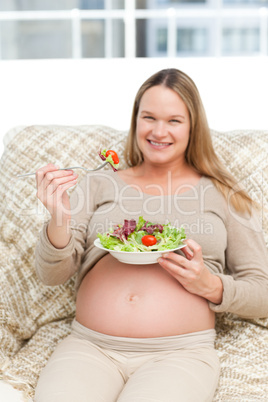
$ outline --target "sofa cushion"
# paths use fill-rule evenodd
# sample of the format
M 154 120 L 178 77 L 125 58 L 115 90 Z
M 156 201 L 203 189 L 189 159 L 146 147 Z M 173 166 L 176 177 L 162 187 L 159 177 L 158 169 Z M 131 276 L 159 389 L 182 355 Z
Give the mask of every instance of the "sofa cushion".
M 70 332 L 70 325 L 75 313 L 74 286 L 75 278 L 70 279 L 66 284 L 52 287 L 45 286 L 38 280 L 34 268 L 34 251 L 39 232 L 44 222 L 50 217 L 36 197 L 35 178 L 17 179 L 13 176 L 24 172 L 33 171 L 49 162 L 56 163 L 63 167 L 70 166 L 82 166 L 90 168 L 97 166 L 101 161 L 98 155 L 99 149 L 108 147 L 117 150 L 120 160 L 120 167 L 124 168 L 123 152 L 127 133 L 109 127 L 99 126 L 31 126 L 21 129 L 8 143 L 1 158 L 0 195 L 2 202 L 0 206 L 1 220 L 0 243 L 1 260 L 0 281 L 0 337 L 1 341 L 0 358 L 0 373 L 3 378 L 24 391 L 26 396 L 32 396 L 40 371 L 53 351 L 58 342 Z M 222 372 L 219 385 L 214 401 L 250 400 L 265 400 L 268 393 L 266 377 L 268 357 L 267 338 L 268 319 L 244 320 L 229 314 L 218 314 L 217 319 L 217 333 L 216 346 L 221 360 Z M 266 209 L 268 201 L 268 173 L 267 156 L 268 132 L 258 131 L 238 131 L 223 133 L 212 131 L 214 146 L 222 161 L 240 182 L 244 184 L 254 199 L 263 205 L 262 222 L 266 241 L 268 245 L 268 223 Z M 84 172 L 79 170 L 79 179 L 83 178 Z

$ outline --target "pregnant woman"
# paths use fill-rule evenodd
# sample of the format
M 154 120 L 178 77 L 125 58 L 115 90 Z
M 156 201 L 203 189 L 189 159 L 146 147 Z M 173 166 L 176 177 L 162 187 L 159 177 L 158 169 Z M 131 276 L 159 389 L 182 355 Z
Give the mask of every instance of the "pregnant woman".
M 35 402 L 195 402 L 212 401 L 217 386 L 220 369 L 217 354 L 214 348 L 215 332 L 215 313 L 220 312 L 231 312 L 243 317 L 264 317 L 268 315 L 268 270 L 266 247 L 259 225 L 255 206 L 250 198 L 235 182 L 215 154 L 202 102 L 194 82 L 184 73 L 176 69 L 167 69 L 156 73 L 143 84 L 136 95 L 125 154 L 128 169 L 116 171 L 104 171 L 87 174 L 76 187 L 69 201 L 67 190 L 77 183 L 77 175 L 72 171 L 63 171 L 51 164 L 39 169 L 36 174 L 38 197 L 51 214 L 51 219 L 42 230 L 36 252 L 36 269 L 41 280 L 48 285 L 62 284 L 76 273 L 76 316 L 73 322 L 71 334 L 58 345 L 40 376 L 35 395 Z M 186 247 L 177 252 L 166 252 L 155 264 L 139 265 L 121 263 L 107 252 L 95 247 L 94 242 L 99 232 L 104 233 L 114 225 L 123 224 L 125 219 L 138 220 L 139 216 L 158 224 L 170 223 L 175 226 L 183 225 L 187 236 Z M 225 275 L 226 267 L 231 275 Z

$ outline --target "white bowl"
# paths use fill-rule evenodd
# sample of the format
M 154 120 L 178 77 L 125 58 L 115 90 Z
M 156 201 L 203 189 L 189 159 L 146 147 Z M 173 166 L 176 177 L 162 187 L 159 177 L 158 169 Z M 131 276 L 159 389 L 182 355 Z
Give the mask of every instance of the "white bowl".
M 129 264 L 141 265 L 157 263 L 158 258 L 162 256 L 162 254 L 180 249 L 186 247 L 186 245 L 185 244 L 181 245 L 174 249 L 172 249 L 161 251 L 138 252 L 131 252 L 119 251 L 111 250 L 106 248 L 101 245 L 100 239 L 96 239 L 94 242 L 94 245 L 99 248 L 103 250 L 107 251 L 114 257 L 121 262 Z

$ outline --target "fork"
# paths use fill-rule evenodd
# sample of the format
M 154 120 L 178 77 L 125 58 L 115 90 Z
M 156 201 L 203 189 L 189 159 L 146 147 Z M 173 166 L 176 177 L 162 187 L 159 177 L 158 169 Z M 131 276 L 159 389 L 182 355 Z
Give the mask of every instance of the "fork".
M 57 169 L 60 170 L 68 170 L 79 169 L 83 170 L 87 172 L 96 171 L 102 169 L 105 165 L 109 163 L 110 162 L 105 161 L 105 162 L 96 168 L 94 169 L 86 169 L 88 168 L 78 166 L 74 167 L 69 167 Z M 20 175 L 16 175 L 16 178 L 22 178 L 30 176 L 35 176 L 36 173 L 34 172 L 31 172 Z

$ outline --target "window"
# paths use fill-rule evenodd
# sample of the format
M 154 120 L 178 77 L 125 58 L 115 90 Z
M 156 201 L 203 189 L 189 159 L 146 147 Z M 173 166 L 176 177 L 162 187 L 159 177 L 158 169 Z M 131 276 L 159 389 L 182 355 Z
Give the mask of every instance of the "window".
M 1 23 L 1 45 L 2 51 L 1 53 L 2 59 L 27 59 L 72 58 L 72 48 L 71 25 L 70 21 L 64 21 L 60 20 L 52 21 L 44 20 L 46 21 L 21 21 L 17 22 L 13 21 L 6 21 Z
M 268 55 L 268 0 L 77 0 L 0 0 L 0 59 L 37 58 L 147 57 L 204 56 Z
M 81 25 L 82 43 L 82 57 L 99 57 L 101 58 L 105 56 L 104 40 L 105 32 L 105 24 L 103 20 L 98 20 L 90 21 L 82 21 Z
M 207 29 L 203 28 L 177 28 L 177 53 L 186 53 L 198 55 L 205 55 L 208 50 L 208 40 L 207 33 L 208 35 Z
M 259 49 L 259 40 L 260 32 L 258 28 L 248 28 L 223 28 L 223 54 L 232 55 L 247 55 L 251 54 L 258 53 Z
M 158 5 L 172 6 L 177 5 L 178 5 L 186 3 L 204 3 L 207 1 L 205 0 L 157 0 L 154 2 Z
M 208 51 L 208 33 L 206 28 L 193 28 L 185 27 L 183 28 L 177 28 L 176 47 L 176 52 L 178 56 L 182 55 L 206 55 Z M 157 44 L 156 42 L 158 56 L 167 54 L 167 45 L 168 35 L 167 28 L 158 28 L 157 31 Z
M 167 28 L 159 28 L 157 31 L 157 50 L 158 52 L 162 52 L 166 53 L 167 51 Z

